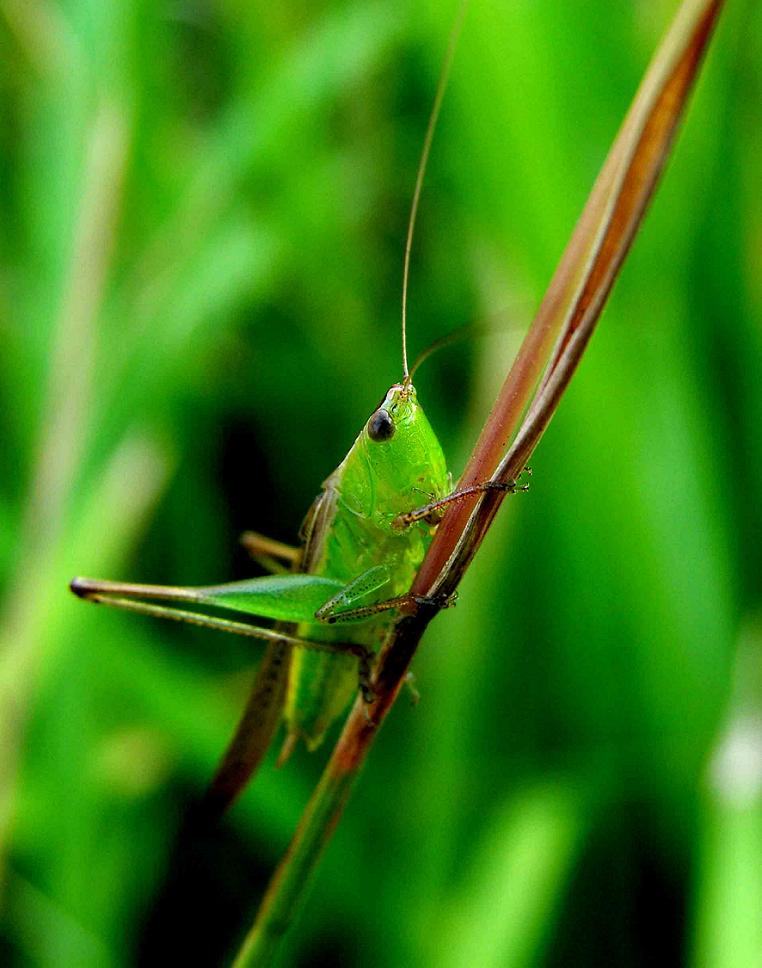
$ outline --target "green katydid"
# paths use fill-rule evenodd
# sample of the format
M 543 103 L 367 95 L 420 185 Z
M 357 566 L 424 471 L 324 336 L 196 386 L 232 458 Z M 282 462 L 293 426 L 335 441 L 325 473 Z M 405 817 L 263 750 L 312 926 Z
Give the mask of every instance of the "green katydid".
M 254 556 L 262 561 L 284 560 L 291 571 L 222 585 L 191 588 L 135 584 L 76 578 L 71 583 L 72 591 L 86 599 L 154 616 L 170 618 L 268 641 L 240 724 L 211 784 L 210 804 L 217 812 L 225 809 L 245 785 L 264 755 L 282 718 L 286 722 L 285 756 L 300 737 L 311 750 L 319 745 L 331 724 L 346 708 L 359 685 L 366 703 L 373 700 L 370 672 L 372 657 L 390 629 L 400 608 L 414 608 L 421 603 L 407 593 L 446 505 L 466 495 L 498 485 L 489 482 L 453 492 L 442 449 L 420 405 L 407 364 L 406 334 L 406 302 L 411 244 L 424 171 L 454 49 L 457 27 L 453 32 L 424 141 L 409 220 L 404 262 L 402 310 L 403 381 L 393 385 L 365 424 L 343 461 L 325 482 L 301 529 L 302 545 L 297 550 L 250 533 L 247 542 Z M 255 624 L 259 618 L 276 622 L 272 629 Z
M 406 594 L 445 506 L 468 493 L 493 486 L 491 482 L 453 493 L 442 449 L 418 401 L 410 379 L 391 387 L 358 436 L 344 460 L 324 484 L 302 527 L 302 549 L 289 549 L 250 534 L 248 543 L 254 554 L 289 558 L 295 571 L 215 586 L 189 588 L 133 584 L 76 578 L 70 586 L 82 598 L 146 614 L 180 620 L 269 641 L 247 704 L 232 742 L 216 774 L 209 796 L 216 811 L 225 809 L 243 787 L 263 757 L 282 717 L 287 725 L 286 753 L 301 736 L 311 750 L 317 747 L 331 724 L 349 704 L 359 682 L 366 702 L 373 702 L 369 675 L 372 656 L 388 632 L 397 609 L 421 604 Z M 252 617 L 276 620 L 274 629 L 250 623 Z M 429 496 L 428 504 L 420 505 L 421 494 Z

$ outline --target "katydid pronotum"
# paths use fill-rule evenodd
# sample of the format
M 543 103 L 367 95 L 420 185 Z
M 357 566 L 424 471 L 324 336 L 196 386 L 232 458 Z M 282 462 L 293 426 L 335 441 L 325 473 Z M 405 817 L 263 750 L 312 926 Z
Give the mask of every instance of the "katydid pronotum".
M 76 595 L 91 601 L 265 640 L 268 644 L 237 730 L 213 780 L 207 800 L 216 813 L 225 809 L 243 788 L 266 752 L 282 719 L 287 731 L 283 757 L 300 737 L 311 750 L 319 745 L 329 727 L 348 705 L 358 685 L 366 702 L 372 704 L 371 667 L 373 656 L 389 631 L 400 608 L 413 609 L 422 603 L 407 593 L 446 506 L 468 493 L 497 486 L 490 482 L 453 492 L 442 449 L 417 399 L 407 361 L 405 330 L 409 257 L 424 171 L 454 49 L 454 31 L 439 83 L 421 155 L 408 228 L 404 262 L 402 311 L 403 381 L 393 385 L 363 427 L 344 460 L 326 480 L 301 529 L 302 547 L 291 548 L 249 532 L 246 541 L 254 557 L 263 563 L 282 562 L 276 574 L 228 584 L 190 588 L 136 584 L 77 578 L 70 585 Z M 271 629 L 254 623 L 259 619 L 274 620 Z

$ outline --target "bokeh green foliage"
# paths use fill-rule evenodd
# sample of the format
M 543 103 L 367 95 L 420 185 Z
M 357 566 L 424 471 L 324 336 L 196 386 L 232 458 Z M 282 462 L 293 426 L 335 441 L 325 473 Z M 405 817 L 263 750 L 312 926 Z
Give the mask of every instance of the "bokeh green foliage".
M 398 317 L 402 245 L 417 157 L 454 8 L 433 3 L 149 3 L 144 0 L 3 0 L 0 4 L 0 269 L 0 567 L 3 579 L 0 674 L 0 831 L 3 853 L 2 962 L 61 965 L 131 964 L 172 945 L 175 959 L 219 964 L 233 952 L 319 771 L 322 755 L 299 752 L 282 771 L 267 767 L 223 828 L 202 843 L 176 845 L 184 811 L 206 782 L 237 716 L 257 653 L 250 643 L 92 608 L 72 599 L 65 586 L 74 573 L 178 584 L 217 582 L 252 573 L 235 541 L 246 526 L 292 541 L 306 507 L 388 385 L 400 377 Z M 742 968 L 762 961 L 758 924 L 762 902 L 761 632 L 762 352 L 760 313 L 762 14 L 742 0 L 730 5 L 659 195 L 580 371 L 535 458 L 532 492 L 510 500 L 463 586 L 460 605 L 435 622 L 417 662 L 421 704 L 399 703 L 377 744 L 286 952 L 287 964 L 478 965 L 687 963 Z M 458 473 L 674 3 L 472 2 L 427 175 L 412 271 L 411 342 L 416 350 L 468 320 L 488 318 L 495 334 L 438 355 L 421 370 L 417 387 Z

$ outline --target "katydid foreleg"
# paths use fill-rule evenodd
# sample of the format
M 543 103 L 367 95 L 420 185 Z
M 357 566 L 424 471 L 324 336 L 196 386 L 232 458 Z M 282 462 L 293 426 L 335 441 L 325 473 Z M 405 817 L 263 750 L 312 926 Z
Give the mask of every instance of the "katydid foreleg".
M 393 527 L 401 531 L 418 521 L 425 521 L 433 525 L 437 524 L 441 520 L 443 511 L 451 504 L 471 495 L 493 491 L 498 491 L 508 493 L 517 493 L 529 491 L 529 484 L 520 484 L 514 480 L 506 482 L 488 480 L 458 489 L 442 498 L 435 500 L 415 509 L 399 514 L 392 523 Z M 526 468 L 524 473 L 531 474 L 531 469 Z

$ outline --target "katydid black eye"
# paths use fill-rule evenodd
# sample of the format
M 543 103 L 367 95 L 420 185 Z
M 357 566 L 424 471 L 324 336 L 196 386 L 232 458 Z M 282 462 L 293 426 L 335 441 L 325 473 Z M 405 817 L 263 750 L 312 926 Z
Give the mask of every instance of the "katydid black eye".
M 374 413 L 369 420 L 367 426 L 368 434 L 371 440 L 378 442 L 389 440 L 393 435 L 395 431 L 395 425 L 389 413 L 385 410 L 381 408 Z

